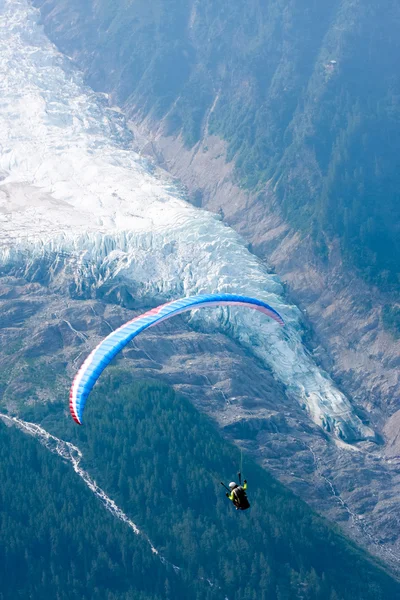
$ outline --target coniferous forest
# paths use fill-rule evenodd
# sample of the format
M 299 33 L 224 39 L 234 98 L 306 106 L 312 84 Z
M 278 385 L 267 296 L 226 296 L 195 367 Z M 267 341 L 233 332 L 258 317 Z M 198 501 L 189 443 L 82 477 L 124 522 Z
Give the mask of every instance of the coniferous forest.
M 212 424 L 170 388 L 155 382 L 133 382 L 131 374 L 111 368 L 90 398 L 83 427 L 77 427 L 61 405 L 25 409 L 24 419 L 41 422 L 47 430 L 76 444 L 84 454 L 82 465 L 150 539 L 166 560 L 180 568 L 176 571 L 153 554 L 147 542 L 106 511 L 68 464 L 21 431 L 0 425 L 1 482 L 0 496 L 0 598 L 95 598 L 148 600 L 152 598 L 258 600 L 284 599 L 323 600 L 371 600 L 400 598 L 400 585 L 372 560 L 249 459 L 245 457 L 244 473 L 248 480 L 251 509 L 242 513 L 235 510 L 225 495 L 220 480 L 228 482 L 235 477 L 239 462 L 239 450 L 222 439 Z

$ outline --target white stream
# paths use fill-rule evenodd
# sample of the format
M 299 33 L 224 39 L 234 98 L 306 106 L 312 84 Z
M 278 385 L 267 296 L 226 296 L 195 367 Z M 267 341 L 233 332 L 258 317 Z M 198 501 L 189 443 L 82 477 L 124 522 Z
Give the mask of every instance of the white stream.
M 175 571 L 179 571 L 180 568 L 167 561 L 154 546 L 150 540 L 136 525 L 97 484 L 95 480 L 80 465 L 83 455 L 79 448 L 71 443 L 60 439 L 48 432 L 37 424 L 24 421 L 16 417 L 0 413 L 0 418 L 7 423 L 14 425 L 26 433 L 39 440 L 40 443 L 53 453 L 57 454 L 65 460 L 71 463 L 74 470 L 82 479 L 87 486 L 101 502 L 106 509 L 115 517 L 126 524 L 135 534 L 143 537 L 147 542 L 152 552 L 158 556 L 163 564 L 171 565 Z

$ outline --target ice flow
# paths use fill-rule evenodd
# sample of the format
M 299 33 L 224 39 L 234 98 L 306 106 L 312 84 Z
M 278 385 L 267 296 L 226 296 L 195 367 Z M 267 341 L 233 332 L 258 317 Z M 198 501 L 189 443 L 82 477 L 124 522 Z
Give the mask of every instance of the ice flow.
M 190 206 L 177 186 L 167 176 L 144 161 L 135 153 L 131 135 L 120 112 L 110 106 L 107 97 L 95 93 L 85 86 L 81 74 L 67 57 L 62 56 L 45 36 L 38 22 L 38 12 L 25 0 L 1 0 L 0 5 L 0 175 L 0 264 L 3 269 L 20 269 L 28 277 L 32 263 L 49 254 L 67 256 L 63 275 L 73 280 L 77 289 L 84 283 L 87 291 L 108 281 L 122 282 L 141 294 L 169 298 L 204 292 L 235 292 L 259 297 L 273 305 L 285 318 L 287 327 L 281 328 L 263 316 L 240 310 L 232 311 L 229 323 L 230 333 L 271 368 L 276 378 L 285 384 L 288 394 L 305 407 L 315 422 L 348 441 L 375 437 L 372 430 L 364 425 L 353 411 L 351 403 L 335 386 L 330 377 L 315 364 L 301 342 L 300 312 L 286 301 L 278 278 L 250 253 L 239 236 L 210 213 Z M 224 312 L 203 311 L 200 318 L 221 324 Z

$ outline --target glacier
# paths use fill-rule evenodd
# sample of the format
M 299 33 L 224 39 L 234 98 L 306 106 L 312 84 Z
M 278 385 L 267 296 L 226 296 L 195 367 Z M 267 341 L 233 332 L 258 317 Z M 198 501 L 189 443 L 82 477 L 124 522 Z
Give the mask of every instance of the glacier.
M 248 250 L 244 241 L 215 215 L 191 205 L 176 182 L 137 153 L 134 139 L 120 111 L 111 105 L 107 95 L 95 93 L 85 85 L 83 77 L 69 58 L 59 53 L 45 35 L 39 21 L 39 12 L 26 0 L 0 0 L 0 265 L 1 273 L 16 273 L 33 280 L 44 264 L 49 286 L 72 291 L 78 297 L 90 297 L 109 285 L 126 285 L 135 297 L 163 300 L 199 293 L 230 292 L 259 297 L 269 303 L 283 315 L 287 326 L 282 328 L 252 311 L 234 310 L 221 309 L 192 313 L 189 319 L 193 326 L 217 328 L 232 336 L 269 368 L 286 389 L 287 394 L 306 409 L 314 422 L 347 442 L 376 438 L 374 432 L 359 419 L 348 399 L 314 360 L 302 343 L 302 317 L 298 308 L 287 301 L 279 278 Z

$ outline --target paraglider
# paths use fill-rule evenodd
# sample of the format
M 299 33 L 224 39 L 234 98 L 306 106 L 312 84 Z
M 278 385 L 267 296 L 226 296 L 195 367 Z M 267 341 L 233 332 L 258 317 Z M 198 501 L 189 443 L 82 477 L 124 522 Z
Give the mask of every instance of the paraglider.
M 255 298 L 231 294 L 210 294 L 193 296 L 175 300 L 157 307 L 129 321 L 111 333 L 93 349 L 80 368 L 73 382 L 70 392 L 70 412 L 76 423 L 81 424 L 84 408 L 88 397 L 97 380 L 102 372 L 112 360 L 133 338 L 146 329 L 174 316 L 190 310 L 206 307 L 219 306 L 242 306 L 254 309 L 270 317 L 283 326 L 284 321 L 277 311 L 263 301 Z
M 241 474 L 239 471 L 238 475 L 239 481 L 239 485 L 235 482 L 231 482 L 228 489 L 221 481 L 221 483 L 227 490 L 226 495 L 233 503 L 237 511 L 238 510 L 246 510 L 250 508 L 250 504 L 248 500 L 246 492 L 247 488 L 247 481 L 248 480 L 244 479 L 242 487 L 241 480 Z

